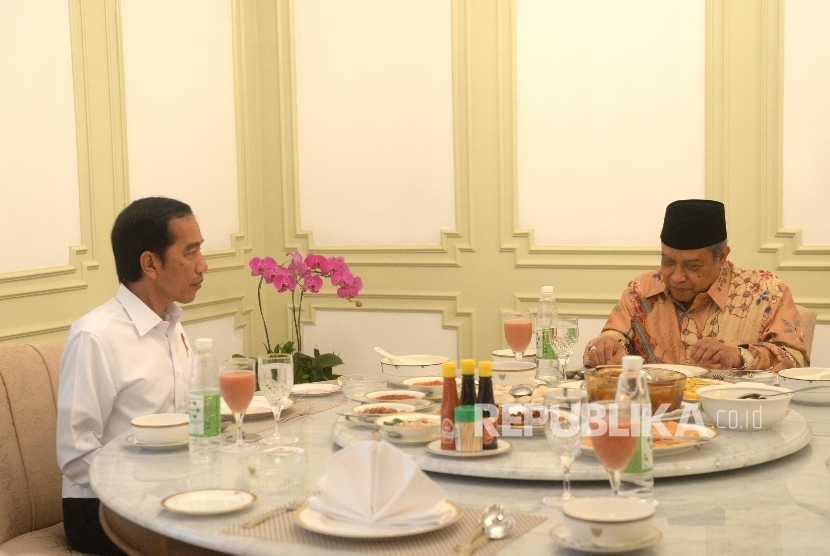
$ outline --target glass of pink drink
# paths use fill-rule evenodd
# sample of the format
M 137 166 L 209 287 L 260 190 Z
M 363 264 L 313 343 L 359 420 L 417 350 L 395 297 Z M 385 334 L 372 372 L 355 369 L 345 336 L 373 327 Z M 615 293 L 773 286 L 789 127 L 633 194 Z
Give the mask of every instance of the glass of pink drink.
M 527 312 L 506 312 L 503 316 L 504 335 L 507 342 L 517 360 L 521 360 L 525 351 L 530 344 L 533 334 L 533 327 L 531 313 Z
M 618 496 L 621 472 L 628 464 L 636 449 L 638 439 L 639 425 L 632 417 L 631 403 L 626 401 L 604 400 L 591 403 L 590 434 L 594 452 L 605 468 L 608 474 L 613 496 Z
M 244 358 L 233 358 L 220 361 L 219 383 L 221 396 L 233 413 L 236 422 L 237 432 L 237 438 L 235 444 L 223 447 L 222 451 L 232 453 L 245 453 L 259 449 L 255 444 L 246 444 L 243 440 L 242 422 L 246 411 L 253 397 L 256 385 L 255 360 Z

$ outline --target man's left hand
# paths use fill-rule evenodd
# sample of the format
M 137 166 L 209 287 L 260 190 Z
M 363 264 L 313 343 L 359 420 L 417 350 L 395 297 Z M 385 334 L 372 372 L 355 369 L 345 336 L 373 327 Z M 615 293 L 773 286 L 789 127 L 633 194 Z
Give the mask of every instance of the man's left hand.
M 711 337 L 707 337 L 698 341 L 693 347 L 691 353 L 691 364 L 713 369 L 721 369 L 740 368 L 743 362 L 739 348 L 734 346 L 727 346 L 716 339 Z

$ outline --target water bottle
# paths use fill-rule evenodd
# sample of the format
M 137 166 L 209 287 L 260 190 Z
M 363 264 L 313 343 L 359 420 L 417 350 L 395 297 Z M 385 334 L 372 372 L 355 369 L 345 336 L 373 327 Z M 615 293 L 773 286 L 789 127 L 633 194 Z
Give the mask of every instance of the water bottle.
M 542 286 L 536 317 L 536 359 L 537 367 L 536 378 L 550 386 L 556 386 L 564 377 L 559 367 L 559 361 L 550 341 L 550 329 L 557 319 L 557 310 L 552 286 Z
M 200 338 L 195 341 L 195 350 L 190 380 L 189 399 L 189 450 L 191 463 L 199 465 L 214 463 L 218 461 L 221 444 L 220 427 L 221 423 L 218 367 L 212 352 L 212 340 L 208 338 Z
M 635 498 L 650 504 L 653 502 L 653 448 L 651 423 L 652 411 L 647 382 L 647 374 L 643 369 L 643 358 L 638 356 L 623 356 L 622 361 L 623 372 L 619 375 L 616 397 L 618 401 L 627 400 L 640 405 L 640 434 L 635 452 L 627 467 L 622 471 L 619 490 L 620 497 Z

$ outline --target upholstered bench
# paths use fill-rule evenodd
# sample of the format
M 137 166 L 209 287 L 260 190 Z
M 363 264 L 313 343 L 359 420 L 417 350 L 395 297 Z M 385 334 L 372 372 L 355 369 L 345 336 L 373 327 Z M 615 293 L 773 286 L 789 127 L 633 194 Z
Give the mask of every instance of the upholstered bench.
M 69 548 L 63 529 L 61 476 L 56 457 L 56 403 L 63 341 L 31 345 L 17 344 L 0 344 L 0 554 L 77 555 L 82 554 Z

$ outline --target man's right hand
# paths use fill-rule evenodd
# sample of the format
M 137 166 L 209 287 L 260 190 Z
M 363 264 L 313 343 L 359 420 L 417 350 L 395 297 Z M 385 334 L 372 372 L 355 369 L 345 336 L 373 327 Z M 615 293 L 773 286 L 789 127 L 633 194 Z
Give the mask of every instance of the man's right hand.
M 611 337 L 600 336 L 593 344 L 586 348 L 583 359 L 584 365 L 588 367 L 596 367 L 600 365 L 616 365 L 621 363 L 621 359 L 626 353 L 620 343 Z

